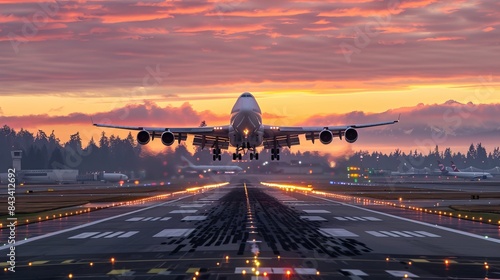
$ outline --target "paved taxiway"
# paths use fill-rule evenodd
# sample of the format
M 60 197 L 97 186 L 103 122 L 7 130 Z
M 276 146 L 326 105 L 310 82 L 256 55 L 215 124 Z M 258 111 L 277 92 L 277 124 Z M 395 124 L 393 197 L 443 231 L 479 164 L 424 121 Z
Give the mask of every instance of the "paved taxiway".
M 469 279 L 500 278 L 500 239 L 467 233 L 471 226 L 498 230 L 498 227 L 463 221 L 452 227 L 441 227 L 421 219 L 412 220 L 390 208 L 372 205 L 350 205 L 325 197 L 266 188 L 255 184 L 235 184 L 202 193 L 177 196 L 158 202 L 132 206 L 122 206 L 59 220 L 40 223 L 17 228 L 16 272 L 3 272 L 4 279 L 68 279 L 69 275 L 76 279 L 209 279 L 257 279 L 255 271 L 259 271 L 259 279 L 400 279 L 404 277 L 426 279 Z M 1 240 L 6 240 L 8 232 L 1 230 Z M 5 258 L 7 251 L 4 245 L 0 253 Z

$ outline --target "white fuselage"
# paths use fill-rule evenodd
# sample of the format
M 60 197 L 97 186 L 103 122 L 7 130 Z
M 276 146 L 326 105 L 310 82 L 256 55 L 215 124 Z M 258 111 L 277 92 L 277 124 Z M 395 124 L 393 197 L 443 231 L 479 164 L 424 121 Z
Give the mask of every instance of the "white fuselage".
M 101 180 L 109 182 L 113 182 L 126 181 L 128 180 L 128 176 L 125 175 L 120 173 L 103 173 L 101 176 Z
M 244 92 L 237 100 L 231 111 L 229 139 L 232 146 L 240 146 L 244 143 L 249 143 L 251 146 L 256 147 L 261 145 L 263 140 L 263 131 L 261 110 L 255 98 L 249 93 Z
M 482 172 L 473 172 L 451 171 L 445 174 L 449 176 L 454 176 L 458 178 L 479 179 L 488 179 L 492 178 L 492 175 L 490 173 Z

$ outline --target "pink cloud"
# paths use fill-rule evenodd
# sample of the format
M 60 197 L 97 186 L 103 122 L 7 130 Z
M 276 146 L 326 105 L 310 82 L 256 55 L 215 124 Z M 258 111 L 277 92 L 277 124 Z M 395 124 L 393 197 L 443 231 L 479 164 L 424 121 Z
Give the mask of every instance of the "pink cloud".
M 38 26 L 36 35 L 26 35 L 26 19 L 32 20 L 34 14 L 43 10 L 37 2 L 6 1 L 0 1 L 1 15 L 0 54 L 6 66 L 0 72 L 0 94 L 30 94 L 114 96 L 141 86 L 146 67 L 159 64 L 171 74 L 163 86 L 165 90 L 196 87 L 210 91 L 217 86 L 224 85 L 300 82 L 335 82 L 340 85 L 355 84 L 364 89 L 375 83 L 383 83 L 392 88 L 407 88 L 413 81 L 437 83 L 453 80 L 473 80 L 476 76 L 500 72 L 499 64 L 492 58 L 497 56 L 498 26 L 499 4 L 493 1 L 481 1 L 472 6 L 463 1 L 400 1 L 395 10 L 388 7 L 388 1 L 368 0 L 346 1 L 237 1 L 229 3 L 218 1 L 145 1 L 138 3 L 127 1 L 59 1 L 58 11 L 47 18 L 43 25 Z M 341 47 L 343 43 L 355 48 L 351 61 L 347 62 Z M 14 49 L 15 40 L 20 41 L 17 54 Z M 461 58 L 457 65 L 456 56 Z
M 467 38 L 463 37 L 433 37 L 429 38 L 420 39 L 417 41 L 447 41 L 460 40 L 464 40 Z

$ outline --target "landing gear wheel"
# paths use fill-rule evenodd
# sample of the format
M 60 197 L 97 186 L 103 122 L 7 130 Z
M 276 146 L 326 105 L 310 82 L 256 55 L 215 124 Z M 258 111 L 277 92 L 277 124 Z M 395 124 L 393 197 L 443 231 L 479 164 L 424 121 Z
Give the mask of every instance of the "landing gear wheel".
M 216 155 L 214 153 L 213 157 L 213 161 L 217 160 L 216 159 Z
M 255 153 L 255 160 L 258 160 L 259 158 L 259 154 L 257 153 Z
M 238 160 L 242 160 L 242 155 L 240 154 L 238 154 Z
M 271 160 L 274 160 L 274 155 L 271 155 Z
M 219 153 L 218 158 L 218 160 L 221 161 L 221 155 Z
M 276 160 L 279 161 L 280 159 L 280 155 L 276 155 Z
M 236 153 L 233 153 L 233 160 L 236 160 L 237 156 Z
M 254 154 L 252 153 L 250 153 L 250 160 L 253 160 L 254 156 Z

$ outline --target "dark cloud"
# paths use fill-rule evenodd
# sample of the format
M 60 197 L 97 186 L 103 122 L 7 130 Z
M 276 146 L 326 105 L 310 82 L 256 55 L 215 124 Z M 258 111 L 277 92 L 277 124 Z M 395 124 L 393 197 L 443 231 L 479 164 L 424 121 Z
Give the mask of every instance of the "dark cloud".
M 313 1 L 309 2 L 269 1 L 234 1 L 230 3 L 202 1 L 149 2 L 111 1 L 58 1 L 57 11 L 43 18 L 33 16 L 45 10 L 37 3 L 1 2 L 0 61 L 4 67 L 0 69 L 1 94 L 77 94 L 82 96 L 117 95 L 116 89 L 128 89 L 142 86 L 147 67 L 158 65 L 169 74 L 161 87 L 205 87 L 230 84 L 247 83 L 306 81 L 359 81 L 360 85 L 387 80 L 394 86 L 407 86 L 407 79 L 442 81 L 453 79 L 469 81 L 478 76 L 500 72 L 497 64 L 500 8 L 496 1 L 476 1 L 473 5 L 466 1 L 401 1 L 397 7 L 388 6 L 389 1 Z M 346 59 L 342 45 L 351 47 L 350 63 Z

